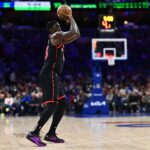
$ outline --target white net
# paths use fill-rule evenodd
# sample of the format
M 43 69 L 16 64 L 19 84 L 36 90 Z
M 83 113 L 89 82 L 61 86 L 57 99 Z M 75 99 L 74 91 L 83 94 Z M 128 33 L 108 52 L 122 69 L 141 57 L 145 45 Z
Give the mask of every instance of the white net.
M 108 61 L 108 65 L 110 66 L 114 66 L 115 64 L 115 57 L 112 55 L 107 55 L 105 56 Z

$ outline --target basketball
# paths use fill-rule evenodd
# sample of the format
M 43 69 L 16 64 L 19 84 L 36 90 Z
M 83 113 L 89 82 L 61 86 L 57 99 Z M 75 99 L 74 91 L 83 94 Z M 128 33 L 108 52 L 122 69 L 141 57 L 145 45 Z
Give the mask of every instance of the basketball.
M 59 6 L 57 10 L 57 14 L 59 18 L 70 16 L 72 15 L 72 10 L 70 6 L 66 5 L 63 5 Z

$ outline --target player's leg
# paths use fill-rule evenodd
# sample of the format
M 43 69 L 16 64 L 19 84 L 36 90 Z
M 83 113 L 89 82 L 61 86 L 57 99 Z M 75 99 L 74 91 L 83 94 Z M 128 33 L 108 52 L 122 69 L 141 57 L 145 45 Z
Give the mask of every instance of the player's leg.
M 36 126 L 33 131 L 32 131 L 26 136 L 27 138 L 28 139 L 39 146 L 44 146 L 44 143 L 40 140 L 39 133 L 42 128 L 46 122 L 47 122 L 50 117 L 56 110 L 58 106 L 58 104 L 54 101 L 53 97 L 55 96 L 53 95 L 55 91 L 54 90 L 58 88 L 54 87 L 55 85 L 55 81 L 53 80 L 56 80 L 54 76 L 56 75 L 52 76 L 54 77 L 51 77 L 52 80 L 49 79 L 44 76 L 44 78 L 43 78 L 41 83 L 43 94 L 43 99 L 48 101 L 46 101 L 43 103 L 47 105 L 46 106 L 42 113 L 38 122 Z
M 61 120 L 66 109 L 66 101 L 63 88 L 62 87 L 61 82 L 59 85 L 59 95 L 60 95 L 58 99 L 58 107 L 55 113 L 54 114 L 52 123 L 50 128 L 44 139 L 47 141 L 51 141 L 57 143 L 64 143 L 64 140 L 57 137 L 56 134 L 56 130 L 58 125 Z
M 44 110 L 43 111 L 40 117 L 40 119 L 39 119 L 37 124 L 32 132 L 33 134 L 37 134 L 38 135 L 41 129 L 51 116 L 56 110 L 58 106 L 56 103 L 48 103 Z
M 49 103 L 46 107 L 42 113 L 38 122 L 36 126 L 33 131 L 32 131 L 28 134 L 27 134 L 26 138 L 34 143 L 39 146 L 46 146 L 46 144 L 42 142 L 40 138 L 39 133 L 41 129 L 53 113 L 56 109 L 58 105 L 54 103 Z

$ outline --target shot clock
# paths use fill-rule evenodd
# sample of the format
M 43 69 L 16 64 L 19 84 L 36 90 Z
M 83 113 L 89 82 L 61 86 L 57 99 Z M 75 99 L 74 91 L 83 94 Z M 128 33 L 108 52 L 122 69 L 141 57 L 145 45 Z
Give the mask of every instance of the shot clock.
M 115 17 L 112 15 L 100 15 L 99 18 L 99 23 L 98 27 L 101 32 L 113 32 L 115 29 Z

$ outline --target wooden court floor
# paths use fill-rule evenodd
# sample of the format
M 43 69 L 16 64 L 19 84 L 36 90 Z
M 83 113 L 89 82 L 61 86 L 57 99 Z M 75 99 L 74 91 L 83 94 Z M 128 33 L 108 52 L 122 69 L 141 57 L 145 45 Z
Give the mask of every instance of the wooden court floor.
M 150 116 L 134 117 L 92 117 L 88 118 L 88 117 L 83 118 L 73 117 L 64 116 L 64 117 L 57 131 L 58 136 L 65 139 L 66 143 L 62 144 L 47 143 L 47 146 L 39 148 L 28 140 L 26 140 L 25 135 L 33 128 L 35 124 L 39 117 L 0 117 L 0 150 L 36 150 L 40 149 L 45 150 L 150 150 Z M 50 119 L 43 128 L 41 134 L 42 138 L 49 128 L 51 121 Z

